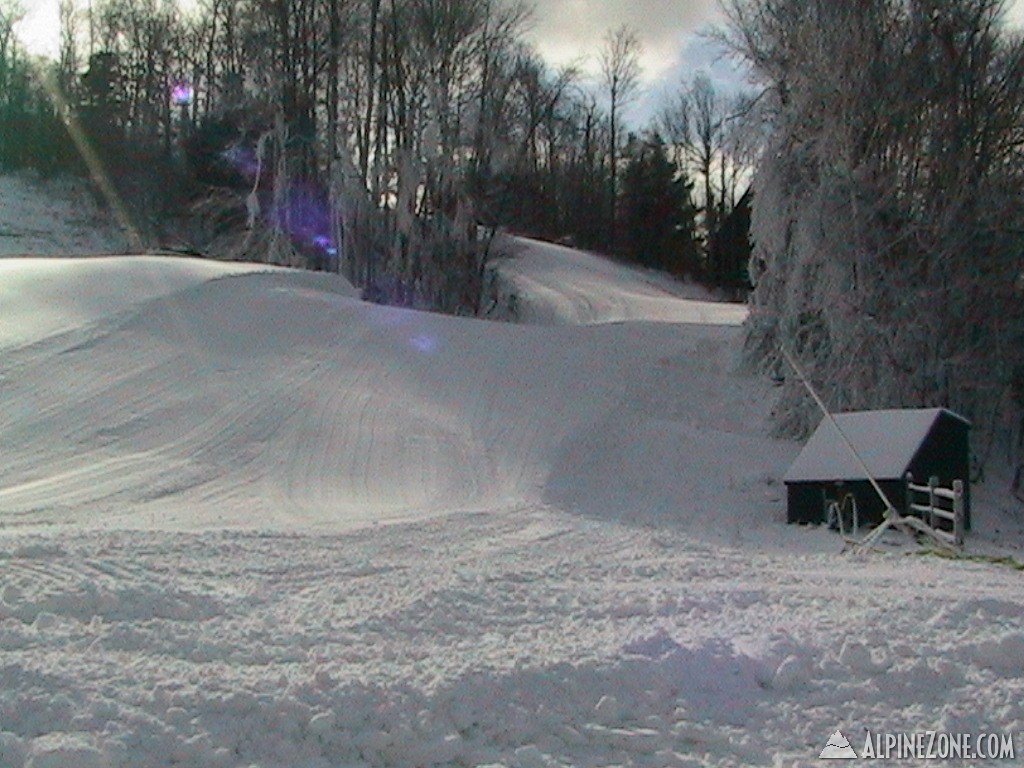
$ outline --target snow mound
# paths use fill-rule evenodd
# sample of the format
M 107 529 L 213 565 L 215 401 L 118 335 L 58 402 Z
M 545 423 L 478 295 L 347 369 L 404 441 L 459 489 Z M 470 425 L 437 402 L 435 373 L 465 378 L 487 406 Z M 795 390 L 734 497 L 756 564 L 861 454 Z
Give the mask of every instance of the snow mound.
M 115 317 L 150 300 L 170 295 L 219 277 L 273 270 L 267 266 L 220 262 L 191 258 L 176 258 L 149 256 L 114 257 L 66 259 L 48 258 L 0 259 L 0 310 L 3 314 L 3 322 L 0 326 L 0 349 L 30 344 L 57 333 L 80 329 L 108 318 Z

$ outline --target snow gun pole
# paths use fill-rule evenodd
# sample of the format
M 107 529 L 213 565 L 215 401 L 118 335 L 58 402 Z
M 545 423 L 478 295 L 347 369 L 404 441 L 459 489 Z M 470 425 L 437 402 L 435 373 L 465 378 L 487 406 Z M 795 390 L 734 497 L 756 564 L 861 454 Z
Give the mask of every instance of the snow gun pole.
M 784 347 L 780 346 L 783 356 L 796 373 L 799 379 L 812 397 L 825 417 L 832 425 L 857 462 L 866 477 L 884 504 L 885 508 L 885 522 L 866 537 L 862 544 L 869 546 L 878 538 L 887 526 L 900 522 L 900 517 L 889 499 L 868 468 L 863 458 L 849 439 L 788 350 Z

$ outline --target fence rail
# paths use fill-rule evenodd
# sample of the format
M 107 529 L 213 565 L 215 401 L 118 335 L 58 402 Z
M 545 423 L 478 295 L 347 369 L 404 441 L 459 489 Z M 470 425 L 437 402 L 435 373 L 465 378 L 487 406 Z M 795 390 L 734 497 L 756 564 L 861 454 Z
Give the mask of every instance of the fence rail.
M 964 486 L 962 480 L 955 480 L 950 488 L 940 487 L 938 478 L 934 476 L 929 478 L 927 486 L 915 483 L 911 472 L 905 476 L 906 488 L 907 513 L 918 516 L 931 527 L 939 538 L 957 547 L 962 547 L 964 542 L 965 516 Z M 918 500 L 923 496 L 928 500 L 924 503 Z M 949 525 L 940 527 L 940 521 L 944 521 Z

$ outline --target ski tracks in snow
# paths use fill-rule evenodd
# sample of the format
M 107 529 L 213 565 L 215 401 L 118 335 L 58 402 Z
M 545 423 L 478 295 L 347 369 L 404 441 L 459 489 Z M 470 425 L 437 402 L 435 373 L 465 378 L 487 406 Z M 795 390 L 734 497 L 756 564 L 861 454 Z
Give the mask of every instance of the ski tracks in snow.
M 128 306 L 79 330 L 48 336 L 8 354 L 4 362 L 5 399 L 2 420 L 8 450 L 0 458 L 0 509 L 8 526 L 67 524 L 95 527 L 199 527 L 354 526 L 456 510 L 491 509 L 541 501 L 549 489 L 571 480 L 574 503 L 596 491 L 607 499 L 605 467 L 595 476 L 580 475 L 576 468 L 598 461 L 601 447 L 584 438 L 595 430 L 628 439 L 638 460 L 629 468 L 640 475 L 658 471 L 659 461 L 647 422 L 688 420 L 699 427 L 704 407 L 693 393 L 727 385 L 732 369 L 720 352 L 736 330 L 694 326 L 683 336 L 670 324 L 624 324 L 595 327 L 515 327 L 373 306 L 352 299 L 323 276 L 319 283 L 299 274 L 275 272 L 208 280 Z M 693 368 L 701 380 L 658 367 L 664 356 L 691 356 L 689 336 L 702 337 Z M 644 478 L 626 477 L 610 512 L 643 504 Z M 636 410 L 654 374 L 665 394 L 659 404 Z M 761 405 L 744 410 L 760 418 Z M 131 276 L 134 263 L 120 265 Z
M 0 362 L 0 523 L 0 767 L 154 768 L 174 764 L 198 768 L 489 765 L 507 768 L 807 764 L 839 726 L 857 747 L 862 732 L 1024 730 L 1024 608 L 1018 573 L 990 565 L 893 556 L 838 559 L 833 535 L 778 525 L 783 493 L 776 482 L 796 447 L 762 436 L 770 394 L 734 373 L 737 307 L 696 307 L 714 327 L 655 322 L 511 327 L 364 305 L 331 277 L 280 273 L 208 281 L 208 265 L 140 300 L 108 306 L 139 265 L 130 261 L 102 266 L 86 286 L 108 297 L 18 331 Z M 667 294 L 635 310 L 661 321 Z M 605 313 L 600 296 L 577 312 Z
M 512 238 L 504 244 L 511 255 L 497 270 L 498 305 L 494 312 L 520 322 L 546 324 L 590 325 L 623 322 L 655 322 L 734 326 L 742 324 L 747 314 L 746 306 L 712 301 L 708 293 L 698 286 L 684 286 L 662 273 L 616 263 L 610 259 L 549 243 L 522 238 Z

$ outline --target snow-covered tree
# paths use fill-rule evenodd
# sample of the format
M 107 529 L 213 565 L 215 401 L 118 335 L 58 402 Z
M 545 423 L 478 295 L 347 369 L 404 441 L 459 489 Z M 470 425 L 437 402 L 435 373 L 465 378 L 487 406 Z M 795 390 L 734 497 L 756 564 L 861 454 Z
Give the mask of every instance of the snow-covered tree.
M 834 408 L 941 405 L 957 409 L 976 420 L 975 448 L 983 455 L 991 435 L 1019 410 L 1024 354 L 1021 282 L 1024 248 L 1024 211 L 1018 201 L 1024 174 L 1024 43 L 1003 31 L 1003 3 L 998 0 L 870 0 L 854 3 L 808 0 L 728 0 L 729 43 L 747 59 L 765 89 L 760 101 L 769 107 L 771 137 L 756 173 L 751 276 L 756 281 L 748 341 L 755 360 L 784 375 L 779 348 L 792 350 Z M 818 415 L 792 376 L 779 413 L 784 432 L 806 432 Z

